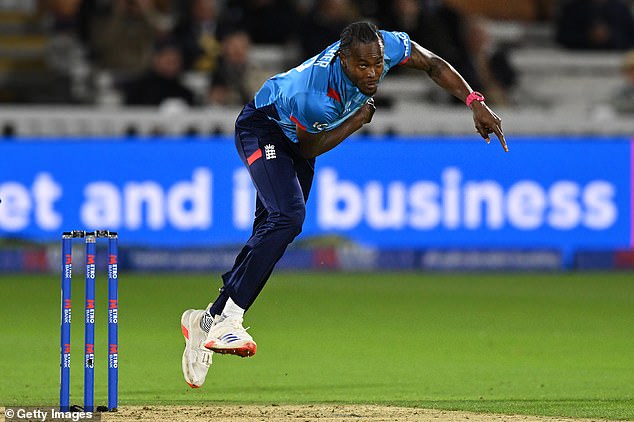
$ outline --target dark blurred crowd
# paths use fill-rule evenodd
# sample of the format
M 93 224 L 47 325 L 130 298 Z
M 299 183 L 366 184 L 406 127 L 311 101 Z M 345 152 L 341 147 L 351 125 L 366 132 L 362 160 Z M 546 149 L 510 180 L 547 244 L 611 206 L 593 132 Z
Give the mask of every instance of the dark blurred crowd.
M 68 89 L 68 102 L 89 102 L 96 97 L 103 102 L 132 105 L 159 105 L 172 98 L 189 105 L 237 105 L 247 102 L 268 74 L 258 71 L 258 64 L 249 59 L 254 46 L 282 45 L 286 53 L 284 66 L 296 65 L 338 39 L 341 29 L 349 23 L 361 19 L 374 21 L 383 29 L 407 31 L 412 39 L 451 62 L 475 89 L 486 91 L 493 103 L 509 103 L 508 93 L 517 82 L 517 75 L 508 58 L 508 46 L 494 44 L 487 29 L 486 17 L 551 22 L 556 28 L 556 41 L 564 48 L 577 49 L 626 50 L 634 48 L 634 24 L 630 0 L 524 0 L 520 1 L 432 0 L 154 0 L 45 0 L 43 14 L 47 17 L 50 32 L 58 39 L 58 68 L 68 65 L 71 48 L 77 48 L 84 70 L 65 69 L 72 79 L 84 81 L 84 86 Z

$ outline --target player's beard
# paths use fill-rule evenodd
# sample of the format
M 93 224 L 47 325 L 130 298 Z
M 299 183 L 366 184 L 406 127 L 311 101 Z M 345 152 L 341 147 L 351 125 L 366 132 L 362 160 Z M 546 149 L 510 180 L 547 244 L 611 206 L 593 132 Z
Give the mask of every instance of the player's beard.
M 378 89 L 379 82 L 378 81 L 372 84 L 366 84 L 362 87 L 359 87 L 360 90 L 364 95 L 369 96 L 374 96 L 376 93 Z

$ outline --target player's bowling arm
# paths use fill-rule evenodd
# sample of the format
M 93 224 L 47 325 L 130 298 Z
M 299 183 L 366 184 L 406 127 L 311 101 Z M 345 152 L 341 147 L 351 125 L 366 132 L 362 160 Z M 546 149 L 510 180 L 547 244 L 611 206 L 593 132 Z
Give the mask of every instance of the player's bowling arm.
M 448 63 L 445 60 L 419 45 L 418 43 L 412 41 L 412 50 L 410 58 L 404 65 L 405 66 L 425 71 L 435 83 L 459 99 L 464 102 L 469 94 L 473 91 L 461 75 Z
M 459 99 L 464 102 L 469 94 L 473 91 L 469 85 L 459 73 L 448 63 L 443 59 L 413 41 L 410 59 L 403 65 L 425 71 L 435 83 Z M 482 101 L 473 101 L 472 104 L 473 117 L 476 131 L 489 143 L 489 133 L 494 133 L 498 138 L 504 150 L 508 153 L 508 149 L 504 135 L 502 131 L 502 123 L 500 118 Z

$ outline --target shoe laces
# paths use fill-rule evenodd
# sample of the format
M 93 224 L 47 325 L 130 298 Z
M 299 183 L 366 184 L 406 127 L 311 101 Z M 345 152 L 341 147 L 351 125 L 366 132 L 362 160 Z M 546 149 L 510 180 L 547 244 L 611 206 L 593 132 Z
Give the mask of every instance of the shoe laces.
M 250 327 L 243 327 L 242 322 L 243 324 L 243 320 L 242 318 L 230 317 L 225 317 L 219 322 L 225 323 L 231 327 L 238 330 L 238 331 L 242 331 L 246 332 Z

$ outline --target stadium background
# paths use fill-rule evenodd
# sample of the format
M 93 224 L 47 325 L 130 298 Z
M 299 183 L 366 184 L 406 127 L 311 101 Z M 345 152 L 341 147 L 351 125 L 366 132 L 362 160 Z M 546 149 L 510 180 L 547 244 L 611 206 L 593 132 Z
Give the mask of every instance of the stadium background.
M 568 318 L 583 308 L 590 315 L 614 309 L 613 333 L 598 326 L 580 334 L 625 351 L 621 328 L 631 327 L 632 291 L 630 272 L 634 266 L 634 124 L 631 92 L 632 38 L 617 46 L 565 45 L 564 1 L 448 1 L 442 2 L 304 1 L 220 2 L 118 1 L 4 1 L 0 2 L 0 128 L 0 280 L 8 298 L 27 287 L 53 293 L 34 303 L 49 316 L 55 315 L 60 232 L 71 229 L 111 229 L 121 233 L 121 276 L 139 277 L 136 285 L 153 290 L 152 277 L 167 284 L 158 272 L 193 289 L 190 299 L 217 287 L 217 273 L 227 269 L 250 230 L 254 193 L 233 149 L 231 133 L 244 96 L 266 77 L 300 63 L 311 46 L 338 32 L 346 22 L 367 17 L 384 25 L 425 37 L 425 24 L 453 22 L 465 50 L 455 56 L 465 72 L 472 72 L 480 90 L 491 93 L 491 104 L 502 117 L 510 152 L 505 154 L 495 140 L 488 146 L 474 133 L 469 110 L 448 98 L 423 75 L 399 72 L 385 79 L 377 96 L 378 109 L 371 125 L 319 160 L 305 229 L 280 263 L 279 284 L 261 306 L 272 306 L 274 294 L 292 310 L 291 302 L 305 300 L 303 288 L 284 297 L 295 278 L 315 283 L 315 296 L 327 300 L 332 285 L 319 280 L 326 278 L 350 287 L 350 301 L 365 277 L 355 278 L 356 272 L 381 274 L 384 281 L 367 281 L 380 297 L 404 271 L 413 285 L 398 285 L 406 295 L 417 285 L 434 297 L 434 278 L 471 302 L 490 289 L 519 288 L 528 300 L 541 288 L 572 304 Z M 598 403 L 595 413 L 546 406 L 539 410 L 514 407 L 513 412 L 632 419 L 631 365 L 616 359 L 614 370 L 625 378 L 579 394 L 591 401 L 601 396 L 616 403 L 613 414 Z M 147 104 L 135 103 L 130 87 L 154 65 L 157 56 L 174 47 L 181 50 L 183 60 L 175 77 L 188 93 Z M 143 58 L 134 70 L 106 60 L 109 53 L 91 30 L 135 22 Z M 591 281 L 579 281 L 580 290 L 606 302 L 586 302 L 563 286 L 589 269 Z M 196 60 L 185 55 L 188 25 L 201 28 Z M 189 5 L 210 4 L 204 25 L 189 18 Z M 123 403 L 140 404 L 153 400 L 123 385 Z M 375 392 L 361 399 L 322 393 L 322 401 L 379 401 Z M 40 396 L 29 398 L 30 402 L 54 400 L 55 375 Z M 50 343 L 46 361 L 55 362 L 55 324 L 48 323 Z M 266 17 L 277 16 L 283 31 L 261 31 Z M 166 310 L 179 314 L 181 306 L 205 306 L 180 297 Z M 15 405 L 20 399 L 5 383 L 3 402 Z M 548 334 L 532 333 L 535 345 L 548 345 Z M 428 40 L 442 52 L 448 46 L 432 37 Z M 481 313 L 501 311 L 483 301 Z M 617 290 L 610 303 L 602 293 Z M 195 273 L 208 274 L 209 287 Z M 271 327 L 262 310 L 255 314 Z M 7 307 L 5 321 L 16 321 Z M 178 402 L 194 400 L 176 393 Z M 426 406 L 439 406 L 431 395 Z M 136 303 L 137 312 L 149 309 Z M 226 400 L 241 401 L 231 393 Z
M 13 271 L 57 269 L 50 248 L 38 250 L 38 243 L 55 241 L 61 231 L 74 227 L 120 230 L 127 246 L 237 248 L 249 233 L 252 191 L 231 146 L 232 125 L 245 97 L 263 78 L 298 64 L 320 42 L 327 43 L 349 20 L 370 18 L 387 28 L 403 29 L 449 58 L 476 88 L 486 91 L 503 122 L 514 153 L 505 155 L 494 145 L 479 145 L 467 108 L 452 101 L 424 75 L 399 71 L 385 80 L 377 97 L 378 111 L 372 123 L 339 150 L 320 158 L 305 231 L 297 244 L 314 245 L 314 238 L 327 236 L 327 250 L 313 248 L 308 254 L 332 255 L 328 268 L 369 269 L 389 265 L 404 269 L 468 267 L 540 269 L 630 267 L 632 242 L 632 115 L 618 100 L 627 89 L 632 33 L 607 10 L 599 17 L 612 27 L 613 44 L 571 44 L 566 26 L 570 7 L 583 8 L 583 2 L 429 2 L 413 1 L 383 2 L 329 0 L 320 2 L 116 1 L 6 1 L 0 4 L 3 60 L 2 109 L 0 124 L 4 131 L 0 221 L 3 237 L 34 242 L 35 252 L 9 248 L 2 253 L 1 265 Z M 140 105 L 134 94 L 149 68 L 157 86 L 180 81 L 186 91 L 169 91 Z M 189 262 L 197 269 L 226 269 L 227 260 L 217 260 L 213 251 L 172 261 Z M 288 25 L 284 30 L 263 26 L 264 18 Z M 175 61 L 169 78 L 157 61 Z M 162 260 L 136 259 L 132 250 L 129 265 Z M 630 3 L 611 0 L 603 8 L 613 8 Z M 160 56 L 173 49 L 182 60 Z M 238 74 L 240 81 L 226 80 L 228 71 Z M 131 48 L 121 41 L 134 34 Z M 320 262 L 308 256 L 297 262 Z M 488 260 L 476 252 L 492 253 Z

